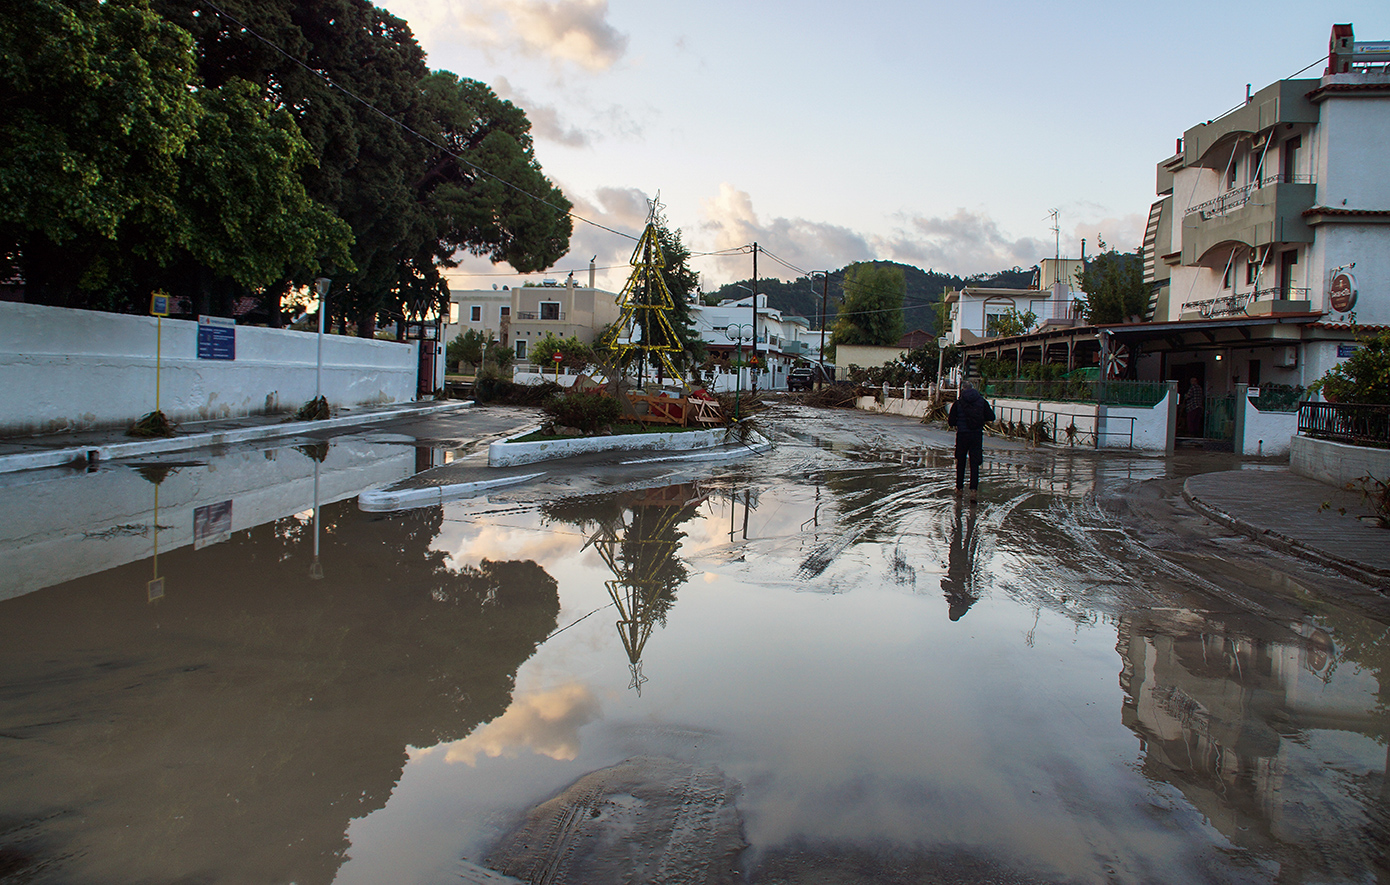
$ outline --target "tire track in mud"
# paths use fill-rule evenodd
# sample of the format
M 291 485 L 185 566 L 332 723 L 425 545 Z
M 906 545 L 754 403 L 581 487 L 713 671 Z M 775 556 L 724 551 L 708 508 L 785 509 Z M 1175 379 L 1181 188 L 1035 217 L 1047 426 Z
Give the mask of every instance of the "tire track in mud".
M 487 859 L 488 867 L 535 885 L 570 885 L 580 883 L 671 883 L 675 885 L 720 885 L 737 881 L 737 857 L 746 846 L 735 801 L 739 788 L 716 768 L 688 764 L 664 757 L 636 757 L 584 776 L 555 797 L 533 808 L 519 828 L 500 842 Z

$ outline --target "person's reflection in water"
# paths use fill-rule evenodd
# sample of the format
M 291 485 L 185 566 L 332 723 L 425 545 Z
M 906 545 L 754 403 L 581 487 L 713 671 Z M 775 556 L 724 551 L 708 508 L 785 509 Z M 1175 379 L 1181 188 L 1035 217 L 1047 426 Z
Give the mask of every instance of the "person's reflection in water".
M 946 574 L 942 575 L 941 588 L 949 606 L 948 611 L 950 620 L 956 621 L 963 617 L 979 598 L 975 591 L 974 559 L 977 545 L 976 524 L 977 505 L 972 500 L 966 509 L 957 497 L 954 508 Z M 963 518 L 963 508 L 966 512 Z

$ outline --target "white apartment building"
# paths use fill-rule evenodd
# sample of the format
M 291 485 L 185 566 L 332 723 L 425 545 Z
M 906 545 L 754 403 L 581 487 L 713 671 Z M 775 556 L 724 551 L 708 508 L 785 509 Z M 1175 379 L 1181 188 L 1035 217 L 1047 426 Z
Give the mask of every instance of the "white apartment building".
M 787 374 L 798 359 L 815 359 L 811 345 L 819 336 L 810 332 L 808 319 L 798 316 L 784 315 L 781 311 L 768 307 L 766 295 L 758 294 L 756 313 L 756 343 L 753 336 L 754 316 L 752 294 L 740 299 L 727 299 L 714 306 L 691 303 L 689 307 L 693 327 L 705 344 L 715 372 L 713 386 L 719 390 L 733 390 L 736 384 L 735 365 L 741 347 L 746 360 L 750 348 L 755 347 L 760 365 L 752 375 L 746 367 L 738 372 L 738 384 L 746 388 L 755 380 L 759 389 L 786 389 Z
M 1390 325 L 1390 87 L 1390 42 L 1356 43 L 1350 25 L 1333 25 L 1327 67 L 1319 79 L 1283 79 L 1249 95 L 1239 108 L 1186 130 L 1174 154 L 1157 165 L 1157 201 L 1152 205 L 1144 248 L 1146 280 L 1154 285 L 1153 322 L 1166 326 L 1167 340 L 1146 335 L 1145 349 L 1164 356 L 1164 377 L 1203 376 L 1209 390 L 1230 390 L 1235 383 L 1309 385 L 1351 352 L 1351 326 Z

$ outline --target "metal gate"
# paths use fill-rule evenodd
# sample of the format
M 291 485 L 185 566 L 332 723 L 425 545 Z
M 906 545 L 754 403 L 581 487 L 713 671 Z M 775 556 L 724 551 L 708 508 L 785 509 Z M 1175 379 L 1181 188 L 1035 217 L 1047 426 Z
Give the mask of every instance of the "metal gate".
M 1234 433 L 1235 405 L 1235 395 L 1214 395 L 1206 398 L 1203 438 L 1210 440 L 1232 440 Z

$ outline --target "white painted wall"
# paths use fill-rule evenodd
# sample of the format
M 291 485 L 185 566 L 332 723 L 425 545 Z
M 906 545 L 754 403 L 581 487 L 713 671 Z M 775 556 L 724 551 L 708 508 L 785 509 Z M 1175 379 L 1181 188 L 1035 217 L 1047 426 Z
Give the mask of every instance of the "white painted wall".
M 1348 483 L 1354 483 L 1368 475 L 1383 479 L 1390 477 L 1390 450 L 1356 446 L 1296 435 L 1291 441 L 1290 460 L 1290 472 L 1338 487 L 1343 487 Z
M 1298 412 L 1266 412 L 1259 410 L 1248 397 L 1244 400 L 1245 410 L 1242 439 L 1234 441 L 1236 454 L 1274 456 L 1285 456 L 1289 454 L 1292 437 L 1297 436 Z M 1237 406 L 1242 404 L 1238 399 Z
M 167 319 L 158 325 L 155 318 L 23 304 L 0 303 L 0 381 L 7 393 L 0 401 L 0 433 L 12 435 L 121 426 L 154 410 L 157 327 L 160 331 L 160 409 L 176 423 L 297 409 L 314 397 L 317 334 L 246 326 L 237 328 L 235 361 L 197 359 L 197 322 Z M 324 335 L 322 388 L 332 406 L 413 401 L 417 380 L 417 345 Z
M 1153 407 L 1123 406 L 1106 406 L 1101 417 L 1101 448 L 1125 447 L 1128 443 L 1131 423 L 1128 419 L 1133 418 L 1133 449 L 1149 451 L 1165 451 L 1171 438 L 1170 417 L 1170 399 L 1174 395 L 1171 387 L 1161 401 Z

